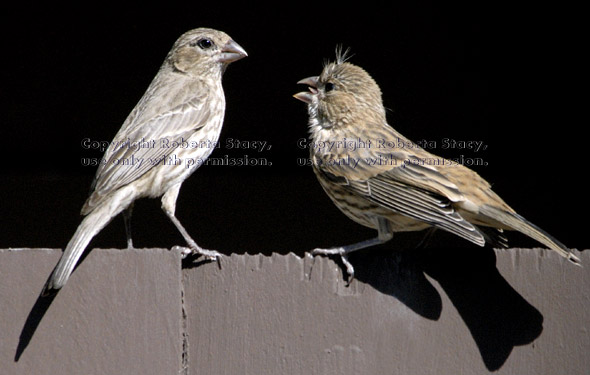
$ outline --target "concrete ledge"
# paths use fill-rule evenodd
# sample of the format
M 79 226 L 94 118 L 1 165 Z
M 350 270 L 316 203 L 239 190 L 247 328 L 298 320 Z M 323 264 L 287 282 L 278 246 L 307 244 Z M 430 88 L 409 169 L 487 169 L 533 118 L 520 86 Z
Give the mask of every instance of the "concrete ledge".
M 0 356 L 3 374 L 108 374 L 310 374 L 480 374 L 494 371 L 499 374 L 583 374 L 590 368 L 590 274 L 587 268 L 576 267 L 550 251 L 537 249 L 490 250 L 469 248 L 452 250 L 428 249 L 396 254 L 365 250 L 351 256 L 358 278 L 346 287 L 337 259 L 290 255 L 233 255 L 222 258 L 221 269 L 215 264 L 197 264 L 190 260 L 181 261 L 179 254 L 165 249 L 93 250 L 78 268 L 64 289 L 53 300 L 38 299 L 38 294 L 62 251 L 53 249 L 0 250 L 0 323 L 1 327 Z M 583 265 L 590 265 L 590 250 L 579 253 Z
M 17 251 L 0 250 L 0 321 L 2 335 L 0 353 L 3 374 L 178 374 L 181 368 L 182 338 L 181 275 L 179 254 L 159 249 L 133 250 L 128 251 L 114 250 L 92 251 L 74 273 L 65 288 L 53 298 L 38 298 L 40 291 L 61 254 L 61 250 L 43 249 L 25 249 Z

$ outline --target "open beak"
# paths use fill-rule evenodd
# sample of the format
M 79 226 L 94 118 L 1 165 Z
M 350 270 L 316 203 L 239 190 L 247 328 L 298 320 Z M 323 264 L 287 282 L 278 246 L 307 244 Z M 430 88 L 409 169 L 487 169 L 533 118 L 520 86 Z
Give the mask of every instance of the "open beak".
M 220 61 L 224 63 L 230 63 L 238 60 L 248 56 L 245 50 L 238 44 L 235 41 L 231 40 L 225 44 L 222 48 Z
M 296 83 L 308 85 L 309 92 L 300 92 L 292 96 L 293 97 L 306 103 L 310 104 L 314 95 L 317 95 L 318 91 L 317 89 L 317 85 L 319 77 L 315 76 L 309 77 L 301 80 Z

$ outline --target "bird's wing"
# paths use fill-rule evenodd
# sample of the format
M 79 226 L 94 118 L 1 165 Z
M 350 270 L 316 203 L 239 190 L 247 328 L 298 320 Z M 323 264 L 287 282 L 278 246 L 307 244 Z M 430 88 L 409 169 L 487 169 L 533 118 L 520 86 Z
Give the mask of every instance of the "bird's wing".
M 453 203 L 463 200 L 462 195 L 457 186 L 443 175 L 433 165 L 423 164 L 417 160 L 426 155 L 412 153 L 405 151 L 395 151 L 388 155 L 387 163 L 376 165 L 369 165 L 361 161 L 357 167 L 361 173 L 346 173 L 345 169 L 352 167 L 344 165 L 332 164 L 319 165 L 319 169 L 325 177 L 351 191 L 381 206 L 396 212 L 427 223 L 450 232 L 482 246 L 486 241 L 478 229 L 462 217 L 453 207 Z
M 210 117 L 210 107 L 205 95 L 189 98 L 173 108 L 144 120 L 140 123 L 127 128 L 129 132 L 119 132 L 107 151 L 97 172 L 92 188 L 94 190 L 83 209 L 83 213 L 96 206 L 103 196 L 139 178 L 153 168 L 162 164 L 162 159 L 172 155 L 181 146 L 181 142 L 188 139 L 195 132 L 202 128 Z M 143 147 L 137 147 L 143 141 Z

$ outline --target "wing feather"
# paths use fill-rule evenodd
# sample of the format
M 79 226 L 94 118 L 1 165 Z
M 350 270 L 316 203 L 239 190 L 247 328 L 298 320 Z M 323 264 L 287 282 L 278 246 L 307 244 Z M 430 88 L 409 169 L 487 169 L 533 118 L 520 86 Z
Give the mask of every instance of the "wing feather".
M 129 143 L 124 143 L 111 153 L 109 158 L 103 162 L 104 169 L 97 174 L 95 191 L 114 190 L 135 180 L 156 166 L 155 162 L 172 154 L 178 147 L 171 146 L 184 140 L 204 126 L 209 115 L 209 110 L 203 107 L 203 103 L 194 103 L 195 97 L 188 102 L 182 104 L 165 113 L 159 115 L 149 120 L 142 127 L 137 127 L 135 131 L 127 136 L 130 143 L 144 141 L 150 142 L 150 147 L 137 148 L 131 147 Z M 117 161 L 131 160 L 131 158 L 144 161 L 138 166 L 118 166 Z
M 383 207 L 450 232 L 477 244 L 481 246 L 485 245 L 485 239 L 479 229 L 467 221 L 453 208 L 453 203 L 464 199 L 458 187 L 442 174 L 433 166 L 416 162 L 406 163 L 401 160 L 394 166 L 389 165 L 386 169 L 382 165 L 372 166 L 366 164 L 362 165 L 363 177 L 351 173 L 356 179 L 346 178 L 345 165 L 327 164 L 317 166 L 324 175 L 331 176 L 331 181 Z M 414 154 L 398 152 L 393 156 L 407 160 L 419 159 Z
M 82 214 L 86 214 L 99 204 L 107 194 L 138 179 L 153 168 L 160 165 L 159 161 L 173 154 L 178 150 L 178 145 L 206 125 L 209 118 L 211 106 L 206 95 L 193 95 L 180 104 L 150 118 L 141 118 L 138 123 L 131 122 L 118 133 L 105 153 L 103 160 L 97 171 L 92 187 L 93 191 L 82 210 Z M 142 141 L 147 142 L 148 147 L 133 147 Z M 133 160 L 135 165 L 124 165 L 123 161 L 129 163 Z

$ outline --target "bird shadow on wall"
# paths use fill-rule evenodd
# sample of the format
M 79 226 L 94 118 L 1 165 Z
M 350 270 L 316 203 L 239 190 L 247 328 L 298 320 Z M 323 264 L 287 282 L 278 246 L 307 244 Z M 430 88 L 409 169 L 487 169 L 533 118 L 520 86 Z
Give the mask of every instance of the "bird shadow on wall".
M 36 301 L 30 311 L 24 324 L 19 337 L 19 340 L 15 354 L 14 361 L 18 362 L 31 341 L 38 327 L 60 290 L 54 290 L 46 295 L 42 295 L 42 291 L 41 289 Z M 84 261 L 91 251 L 87 251 L 82 254 L 78 263 L 74 269 L 74 272 Z M 51 277 L 51 273 L 50 273 L 46 282 L 47 283 Z
M 21 331 L 14 359 L 15 362 L 18 362 L 31 340 L 40 323 L 57 295 L 57 292 L 47 296 L 39 295 L 29 314 Z
M 437 281 L 459 313 L 469 330 L 478 348 L 486 368 L 491 371 L 498 370 L 506 361 L 515 346 L 529 344 L 542 334 L 543 315 L 508 284 L 496 268 L 496 255 L 491 248 L 470 248 L 460 249 L 424 248 L 403 252 L 365 251 L 350 255 L 350 259 L 355 268 L 358 281 L 369 284 L 382 293 L 393 296 L 422 317 L 431 320 L 439 320 L 443 306 L 443 300 L 436 289 L 425 275 Z

